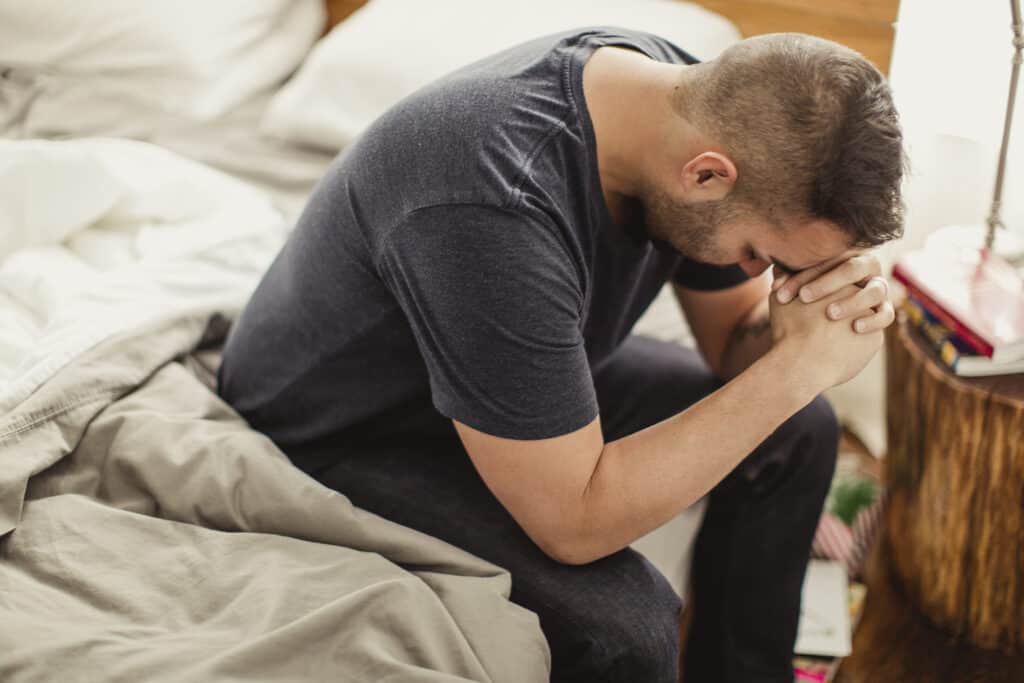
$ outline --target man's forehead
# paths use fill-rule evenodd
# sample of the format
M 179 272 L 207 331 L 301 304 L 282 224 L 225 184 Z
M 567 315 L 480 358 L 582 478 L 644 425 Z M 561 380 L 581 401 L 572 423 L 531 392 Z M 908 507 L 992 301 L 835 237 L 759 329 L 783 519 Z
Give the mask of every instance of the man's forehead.
M 802 270 L 806 270 L 811 268 L 822 267 L 827 270 L 832 266 L 837 265 L 853 257 L 858 255 L 864 251 L 863 249 L 847 249 L 847 250 L 835 256 L 806 264 L 792 272 L 798 272 Z
M 834 223 L 820 219 L 810 221 L 778 235 L 779 239 L 768 255 L 771 262 L 781 270 L 790 273 L 844 261 L 862 252 L 863 248 L 851 247 L 845 233 Z

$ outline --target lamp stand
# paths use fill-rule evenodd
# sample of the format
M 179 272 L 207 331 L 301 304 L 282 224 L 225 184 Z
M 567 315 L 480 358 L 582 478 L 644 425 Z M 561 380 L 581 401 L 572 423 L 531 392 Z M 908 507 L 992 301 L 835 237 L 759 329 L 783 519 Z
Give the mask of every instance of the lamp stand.
M 1010 133 L 1012 125 L 1019 73 L 1022 62 L 1024 49 L 1024 39 L 1019 0 L 1010 0 L 1012 18 L 1013 44 L 1014 50 L 1008 99 L 992 204 L 991 211 L 987 221 L 987 231 L 985 245 L 986 250 L 991 250 L 994 244 L 996 228 L 1004 227 L 1001 216 L 1002 191 L 1004 180 Z

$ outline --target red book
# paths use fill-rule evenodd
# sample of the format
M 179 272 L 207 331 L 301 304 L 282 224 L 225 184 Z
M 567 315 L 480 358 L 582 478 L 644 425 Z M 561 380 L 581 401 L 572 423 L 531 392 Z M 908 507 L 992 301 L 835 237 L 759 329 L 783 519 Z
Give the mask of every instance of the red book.
M 1024 358 L 1024 281 L 1011 265 L 997 255 L 983 251 L 961 251 L 932 249 L 912 252 L 900 258 L 893 270 L 893 278 L 900 282 L 941 321 L 977 351 L 998 363 Z
M 915 299 L 942 324 L 959 337 L 977 353 L 990 358 L 993 350 L 990 345 L 959 322 L 955 318 L 917 288 L 906 280 L 902 274 L 897 274 L 894 269 L 894 278 L 903 284 L 909 296 Z

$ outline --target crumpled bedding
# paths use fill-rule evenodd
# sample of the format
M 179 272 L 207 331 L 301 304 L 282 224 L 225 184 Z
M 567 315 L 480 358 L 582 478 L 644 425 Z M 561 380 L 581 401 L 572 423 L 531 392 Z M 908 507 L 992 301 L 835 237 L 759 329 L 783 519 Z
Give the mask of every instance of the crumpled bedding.
M 196 350 L 216 345 L 285 235 L 287 227 L 260 196 L 218 174 L 143 144 L 114 141 L 2 143 L 4 163 L 48 174 L 47 197 L 0 198 L 0 380 L 0 681 L 539 681 L 548 679 L 549 652 L 534 615 L 508 601 L 508 573 L 447 544 L 362 511 L 296 469 L 268 439 L 250 427 L 198 377 Z M 76 190 L 83 183 L 91 183 L 91 202 Z

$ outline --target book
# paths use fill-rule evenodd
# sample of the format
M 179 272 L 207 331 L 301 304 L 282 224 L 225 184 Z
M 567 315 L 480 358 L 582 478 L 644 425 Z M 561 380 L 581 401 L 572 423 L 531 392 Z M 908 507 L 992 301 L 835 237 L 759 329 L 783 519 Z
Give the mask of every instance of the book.
M 845 569 L 839 563 L 825 560 L 809 560 L 802 590 L 801 610 L 797 639 L 794 649 L 795 654 L 836 657 L 845 657 L 851 652 L 851 630 L 848 600 L 848 581 Z
M 995 363 L 992 359 L 974 352 L 972 347 L 942 323 L 926 306 L 909 296 L 901 306 L 909 321 L 933 346 L 944 363 L 958 376 L 972 377 L 1019 373 L 1024 372 L 1024 359 L 1002 363 Z
M 900 305 L 911 325 L 920 332 L 932 345 L 946 364 L 953 369 L 961 356 L 972 354 L 970 346 L 945 325 L 929 309 L 927 305 L 909 295 Z
M 1024 358 L 1000 364 L 992 362 L 989 358 L 982 356 L 963 356 L 953 368 L 955 375 L 966 377 L 977 377 L 1024 373 Z
M 901 282 L 906 290 L 908 296 L 916 301 L 942 324 L 966 344 L 972 353 L 988 356 L 992 354 L 993 350 L 991 346 L 956 319 L 944 309 L 909 282 L 900 280 L 900 276 L 896 275 L 894 270 L 894 278 Z
M 893 277 L 907 288 L 909 294 L 915 298 L 941 322 L 980 355 L 989 357 L 997 364 L 1024 358 L 1024 281 L 1011 265 L 996 255 L 983 250 L 960 250 L 930 249 L 908 253 L 899 260 L 893 270 Z

